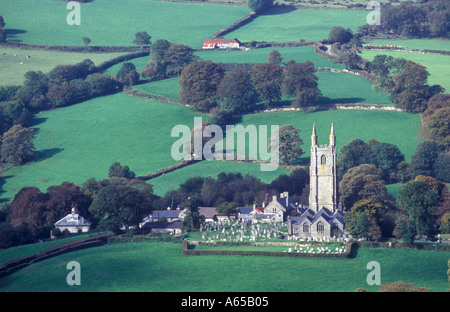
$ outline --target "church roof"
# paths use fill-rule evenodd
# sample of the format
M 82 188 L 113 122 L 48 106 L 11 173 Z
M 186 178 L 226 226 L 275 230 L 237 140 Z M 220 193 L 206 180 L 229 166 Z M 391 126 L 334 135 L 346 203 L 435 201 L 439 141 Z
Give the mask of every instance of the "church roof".
M 307 220 L 312 224 L 316 222 L 321 218 L 331 225 L 335 221 L 337 221 L 343 224 L 344 224 L 344 218 L 342 214 L 338 211 L 337 210 L 334 214 L 328 209 L 324 207 L 323 207 L 316 213 L 310 209 L 303 209 L 301 216 L 297 217 L 291 217 L 291 224 L 300 224 Z

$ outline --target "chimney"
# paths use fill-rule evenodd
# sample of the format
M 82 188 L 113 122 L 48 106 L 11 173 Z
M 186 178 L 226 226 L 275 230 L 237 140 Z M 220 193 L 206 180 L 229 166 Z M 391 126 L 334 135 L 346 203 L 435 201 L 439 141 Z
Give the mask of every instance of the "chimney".
M 253 204 L 253 210 L 256 210 L 256 204 Z
M 273 200 L 271 201 L 276 201 L 277 200 L 277 196 L 275 195 L 273 195 Z
M 166 207 L 168 208 L 166 209 L 170 211 L 172 209 L 170 207 Z
M 262 204 L 262 207 L 265 208 L 266 203 L 265 200 Z
M 288 206 L 288 199 L 289 195 L 287 191 L 285 193 L 284 191 L 284 196 L 286 200 L 286 206 Z
M 280 198 L 284 198 L 284 193 L 280 193 Z
M 74 207 L 72 207 L 71 212 L 72 215 L 77 214 L 77 209 Z

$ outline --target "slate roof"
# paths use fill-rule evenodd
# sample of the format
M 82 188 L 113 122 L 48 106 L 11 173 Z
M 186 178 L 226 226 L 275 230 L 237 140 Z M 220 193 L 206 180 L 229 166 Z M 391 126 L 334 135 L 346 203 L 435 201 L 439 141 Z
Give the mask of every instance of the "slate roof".
M 286 211 L 292 210 L 297 208 L 294 202 L 289 199 L 289 197 L 285 197 L 281 198 L 277 198 L 278 203 L 286 209 Z
M 69 214 L 55 223 L 55 226 L 90 226 L 92 223 L 88 220 L 78 214 Z
M 252 210 L 253 212 L 253 207 L 238 207 L 238 212 L 241 214 L 250 214 L 251 212 Z
M 334 221 L 337 221 L 343 224 L 344 224 L 344 219 L 342 214 L 338 211 L 337 210 L 334 214 L 328 209 L 323 207 L 316 213 L 310 209 L 307 209 L 303 211 L 301 216 L 297 217 L 291 217 L 291 224 L 300 224 L 307 220 L 312 223 L 315 223 L 321 216 L 328 224 L 332 225 Z
M 216 208 L 217 207 L 198 207 L 199 214 L 206 219 L 212 219 L 217 215 L 218 215 Z
M 178 218 L 181 212 L 181 210 L 157 210 L 152 212 L 152 218 L 154 219 L 158 219 L 163 217 L 168 218 Z

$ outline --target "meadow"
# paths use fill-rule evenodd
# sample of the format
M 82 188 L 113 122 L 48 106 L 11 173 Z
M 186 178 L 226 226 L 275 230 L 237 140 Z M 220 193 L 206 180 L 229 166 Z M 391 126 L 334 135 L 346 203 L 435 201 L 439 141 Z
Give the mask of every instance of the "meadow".
M 341 69 L 345 68 L 345 66 L 339 63 L 335 63 L 320 56 L 314 53 L 314 47 L 304 46 L 306 47 L 275 47 L 261 48 L 249 50 L 201 50 L 196 52 L 196 55 L 202 60 L 209 60 L 213 62 L 228 63 L 263 63 L 267 62 L 267 57 L 271 50 L 277 50 L 281 55 L 284 62 L 291 60 L 301 63 L 308 61 L 312 61 L 316 67 L 329 67 Z
M 450 252 L 406 249 L 359 248 L 356 258 L 346 259 L 297 258 L 241 256 L 186 256 L 182 254 L 181 244 L 166 242 L 147 242 L 119 243 L 72 252 L 36 263 L 22 270 L 0 279 L 0 291 L 5 292 L 13 291 L 74 292 L 101 291 L 112 292 L 116 291 L 177 292 L 197 292 L 201 291 L 212 292 L 336 292 L 352 292 L 361 287 L 371 291 L 378 291 L 378 285 L 370 286 L 365 282 L 369 271 L 365 268 L 370 261 L 379 261 L 381 268 L 381 283 L 385 284 L 398 281 L 410 282 L 417 286 L 427 287 L 436 292 L 442 292 L 448 289 L 446 270 Z M 81 285 L 74 287 L 67 286 L 66 277 L 69 271 L 65 267 L 69 261 L 79 261 L 81 268 Z
M 85 53 L 63 52 L 39 50 L 28 50 L 13 48 L 0 47 L 0 85 L 21 85 L 24 81 L 24 74 L 29 71 L 40 71 L 46 73 L 53 69 L 56 65 L 65 64 L 75 64 L 87 59 L 89 59 L 93 61 L 95 65 L 99 65 L 103 62 L 118 56 L 125 54 L 126 53 Z M 26 57 L 30 55 L 30 59 Z
M 362 57 L 370 61 L 372 61 L 375 56 L 381 54 L 388 55 L 397 58 L 402 58 L 413 61 L 426 67 L 430 75 L 428 78 L 429 85 L 438 84 L 445 88 L 447 94 L 450 89 L 450 78 L 448 74 L 450 71 L 450 55 L 446 55 L 426 54 L 403 52 L 385 51 L 378 51 L 362 50 Z
M 284 42 L 305 40 L 306 41 L 319 41 L 328 38 L 331 27 L 340 26 L 352 29 L 354 33 L 360 25 L 365 24 L 368 11 L 360 10 L 304 9 L 288 10 L 275 8 L 269 10 L 264 14 L 259 16 L 250 23 L 226 35 L 225 38 L 237 38 L 242 41 L 248 42 L 253 40 L 260 41 Z
M 204 39 L 211 37 L 216 31 L 233 23 L 250 12 L 249 8 L 244 6 L 229 6 L 157 1 L 151 0 L 135 0 L 131 3 L 127 1 L 94 0 L 94 2 L 81 4 L 81 25 L 68 25 L 66 19 L 69 12 L 66 8 L 67 3 L 63 1 L 45 0 L 19 0 L 12 2 L 8 0 L 0 0 L 1 13 L 5 18 L 7 32 L 9 40 L 33 44 L 83 46 L 82 37 L 90 37 L 92 46 L 131 46 L 136 32 L 147 31 L 152 38 L 153 42 L 159 39 L 166 39 L 172 42 L 186 44 L 196 48 L 200 48 Z

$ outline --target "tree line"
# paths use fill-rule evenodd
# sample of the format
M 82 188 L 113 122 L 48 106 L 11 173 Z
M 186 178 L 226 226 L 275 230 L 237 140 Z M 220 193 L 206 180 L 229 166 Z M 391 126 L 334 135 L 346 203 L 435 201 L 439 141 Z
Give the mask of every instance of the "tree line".
M 237 115 L 254 111 L 261 100 L 266 108 L 274 107 L 282 97 L 294 98 L 291 102 L 291 106 L 303 108 L 316 105 L 322 96 L 318 86 L 318 79 L 315 73 L 314 65 L 310 60 L 303 63 L 297 63 L 293 61 L 287 61 L 282 67 L 281 62 L 281 56 L 277 50 L 272 50 L 269 54 L 267 63 L 252 64 L 249 69 L 247 65 L 242 66 L 238 65 L 234 68 L 226 71 L 220 64 L 209 61 L 196 61 L 189 64 L 180 74 L 180 101 L 200 111 L 218 114 L 224 111 Z

